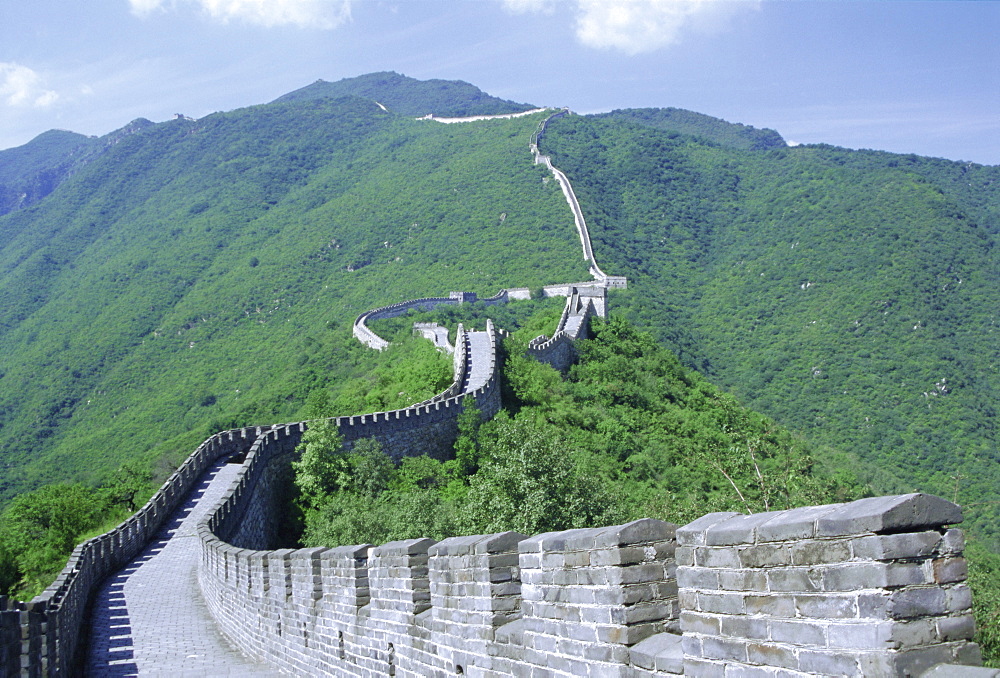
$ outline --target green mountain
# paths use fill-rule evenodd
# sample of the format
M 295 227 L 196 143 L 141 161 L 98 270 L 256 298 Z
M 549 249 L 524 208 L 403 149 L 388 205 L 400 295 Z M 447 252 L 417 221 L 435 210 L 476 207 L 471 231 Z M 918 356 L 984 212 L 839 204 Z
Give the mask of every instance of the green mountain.
M 518 103 L 490 96 L 471 84 L 461 81 L 449 81 L 436 79 L 421 81 L 392 72 L 379 72 L 333 82 L 319 81 L 278 98 L 276 102 L 304 101 L 314 99 L 357 96 L 376 101 L 395 113 L 418 116 L 433 114 L 441 117 L 506 114 L 520 112 L 536 108 L 532 105 Z
M 63 130 L 52 130 L 42 134 L 23 146 L 0 151 L 0 215 L 30 206 L 48 195 L 63 181 L 88 162 L 126 136 L 152 125 L 148 120 L 138 119 L 121 129 L 99 138 L 86 136 Z
M 5 498 L 45 481 L 68 479 L 96 480 L 130 457 L 177 462 L 212 430 L 246 424 L 266 424 L 300 417 L 310 392 L 369 369 L 374 358 L 351 337 L 350 326 L 358 312 L 383 304 L 460 289 L 491 295 L 503 286 L 535 286 L 587 277 L 572 219 L 558 185 L 531 159 L 527 140 L 545 114 L 466 125 L 446 125 L 387 112 L 368 99 L 350 97 L 292 101 L 151 126 L 126 137 L 80 168 L 40 203 L 0 218 L 0 457 L 0 496 Z
M 193 120 L 140 121 L 99 140 L 57 131 L 0 154 L 0 197 L 8 206 L 0 230 L 0 502 L 42 482 L 65 479 L 99 480 L 127 459 L 174 463 L 214 429 L 302 417 L 312 392 L 329 391 L 372 369 L 380 358 L 351 339 L 349 326 L 357 313 L 380 304 L 461 289 L 490 295 L 503 286 L 530 286 L 587 278 L 572 220 L 560 190 L 528 154 L 527 140 L 545 114 L 453 126 L 415 118 L 430 113 L 447 116 L 524 111 L 532 107 L 494 98 L 464 82 L 418 81 L 393 73 L 378 73 L 333 83 L 317 82 L 272 103 Z M 711 380 L 824 450 L 819 463 L 859 475 L 875 491 L 925 489 L 964 503 L 973 529 L 996 538 L 1000 515 L 996 412 L 1000 398 L 1000 358 L 995 309 L 999 306 L 1000 168 L 913 156 L 815 146 L 787 148 L 779 134 L 676 109 L 645 109 L 554 120 L 539 143 L 572 181 L 587 216 L 597 258 L 608 273 L 628 275 L 631 288 L 612 297 L 612 305 Z
M 749 406 L 771 416 L 812 440 L 855 455 L 882 490 L 921 488 L 963 502 L 974 528 L 996 534 L 1000 472 L 996 415 L 1000 397 L 1000 331 L 996 310 L 1000 305 L 1000 262 L 996 245 L 1000 222 L 1000 168 L 824 146 L 747 150 L 629 121 L 576 116 L 555 120 L 548 128 L 541 147 L 571 179 L 589 220 L 595 253 L 607 270 L 630 277 L 630 295 L 615 302 L 635 320 Z
M 642 126 L 700 137 L 708 142 L 739 149 L 760 150 L 785 147 L 786 143 L 779 133 L 770 129 L 760 129 L 737 123 L 730 123 L 717 118 L 687 110 L 674 108 L 647 108 L 637 109 L 615 110 L 609 113 L 588 116 L 600 120 L 626 121 Z

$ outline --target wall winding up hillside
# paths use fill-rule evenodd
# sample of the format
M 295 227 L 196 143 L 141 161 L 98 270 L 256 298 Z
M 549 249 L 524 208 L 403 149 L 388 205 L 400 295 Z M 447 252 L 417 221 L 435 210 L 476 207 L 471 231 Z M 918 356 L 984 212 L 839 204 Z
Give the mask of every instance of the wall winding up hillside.
M 55 584 L 30 603 L 0 602 L 0 669 L 6 675 L 66 675 L 71 672 L 85 605 L 97 582 L 135 556 L 211 463 L 226 458 L 242 464 L 230 486 L 198 526 L 201 555 L 197 577 L 206 603 L 221 630 L 244 652 L 293 673 L 356 676 L 614 676 L 642 678 L 672 675 L 919 675 L 938 663 L 978 664 L 961 532 L 949 526 L 962 521 L 961 509 L 943 499 L 915 494 L 745 516 L 733 513 L 710 514 L 681 528 L 648 518 L 623 525 L 529 536 L 511 533 L 327 548 L 275 550 L 282 485 L 307 421 L 279 426 L 221 432 L 203 443 L 144 507 L 116 530 L 80 545 Z M 490 356 L 479 381 L 470 382 L 468 334 L 459 333 L 465 353 L 450 389 L 431 401 L 397 411 L 336 419 L 346 441 L 375 436 L 393 456 L 449 449 L 463 398 L 470 396 L 488 417 L 500 408 L 493 323 L 486 332 Z M 553 338 L 535 343 L 535 352 L 551 351 L 584 334 L 588 315 L 603 312 L 605 288 L 625 284 L 604 274 L 594 262 L 584 221 L 566 180 L 557 174 L 573 210 L 599 288 L 566 285 L 567 305 Z M 363 314 L 355 324 L 355 336 L 375 349 L 382 340 L 364 325 L 379 311 L 406 312 L 405 303 Z M 408 303 L 454 303 L 450 297 Z

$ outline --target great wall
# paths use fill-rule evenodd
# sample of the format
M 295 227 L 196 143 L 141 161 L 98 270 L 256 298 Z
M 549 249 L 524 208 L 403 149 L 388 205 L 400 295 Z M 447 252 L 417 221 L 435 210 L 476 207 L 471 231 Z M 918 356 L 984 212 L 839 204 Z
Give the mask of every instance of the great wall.
M 960 530 L 961 508 L 935 496 L 912 494 L 757 514 L 713 513 L 682 527 L 655 520 L 529 536 L 514 532 L 328 548 L 276 549 L 283 485 L 307 422 L 221 431 L 200 445 L 141 509 L 114 530 L 78 545 L 56 582 L 30 602 L 0 600 L 0 676 L 254 675 L 603 677 L 868 675 L 873 676 L 998 676 L 1000 671 L 981 668 Z M 468 396 L 487 417 L 500 409 L 496 351 L 498 331 L 489 323 L 482 333 L 457 328 L 453 382 L 442 394 L 404 409 L 335 419 L 346 443 L 375 436 L 392 456 L 448 453 L 457 431 L 455 420 Z M 586 224 L 568 180 L 537 147 L 546 122 L 542 122 L 529 143 L 536 162 L 550 168 L 570 204 L 594 281 L 546 287 L 544 294 L 566 296 L 566 307 L 553 336 L 531 341 L 529 353 L 563 371 L 573 360 L 573 342 L 586 335 L 588 315 L 605 315 L 607 289 L 626 285 L 624 279 L 603 274 L 594 259 Z M 353 330 L 359 341 L 379 350 L 387 343 L 367 326 L 366 321 L 475 299 L 463 292 L 375 309 L 359 316 Z M 482 302 L 503 303 L 528 296 L 525 289 L 508 289 Z

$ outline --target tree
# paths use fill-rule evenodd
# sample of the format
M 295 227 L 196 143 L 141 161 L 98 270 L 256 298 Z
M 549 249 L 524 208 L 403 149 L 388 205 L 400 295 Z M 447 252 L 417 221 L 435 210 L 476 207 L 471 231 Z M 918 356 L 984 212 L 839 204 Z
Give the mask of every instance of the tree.
M 310 509 L 318 508 L 330 494 L 349 483 L 350 473 L 349 466 L 343 451 L 343 442 L 335 420 L 324 420 L 313 424 L 303 433 L 302 441 L 297 448 L 301 455 L 299 461 L 291 462 L 295 475 L 294 482 L 300 493 L 300 500 L 305 508 Z
M 503 413 L 483 427 L 481 468 L 471 479 L 469 492 L 464 507 L 465 528 L 471 533 L 515 530 L 528 534 L 604 524 L 612 507 L 611 499 L 595 482 L 579 473 L 556 432 L 525 419 L 512 419 Z
M 148 467 L 136 460 L 132 460 L 119 467 L 112 475 L 110 479 L 99 489 L 110 504 L 121 506 L 131 512 L 135 512 L 137 508 L 136 496 L 146 490 L 152 478 L 152 474 Z
M 374 498 L 382 494 L 389 486 L 393 479 L 395 472 L 395 467 L 391 459 L 384 451 L 379 441 L 373 438 L 358 440 L 354 445 L 348 458 L 349 470 L 351 477 L 349 486 L 355 491 L 363 495 Z

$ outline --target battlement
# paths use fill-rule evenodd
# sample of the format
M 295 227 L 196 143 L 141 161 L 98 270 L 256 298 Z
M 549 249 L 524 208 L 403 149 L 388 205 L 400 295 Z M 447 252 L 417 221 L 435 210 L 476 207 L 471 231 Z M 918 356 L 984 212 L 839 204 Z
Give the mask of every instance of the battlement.
M 680 528 L 651 518 L 611 527 L 569 530 L 528 537 L 514 532 L 434 540 L 414 539 L 385 544 L 270 551 L 237 547 L 219 538 L 222 523 L 243 524 L 254 519 L 233 502 L 246 482 L 242 476 L 198 531 L 203 546 L 199 577 L 207 602 L 224 633 L 247 654 L 297 674 L 379 675 L 570 676 L 590 675 L 647 678 L 675 675 L 778 675 L 918 675 L 940 663 L 978 664 L 960 531 L 948 526 L 963 519 L 958 506 L 934 496 L 914 494 L 745 516 L 734 513 L 711 514 Z
M 607 288 L 593 283 L 577 285 L 570 285 L 553 291 L 552 296 L 565 293 L 567 301 L 555 331 L 551 337 L 542 335 L 530 341 L 527 348 L 527 354 L 539 361 L 550 364 L 557 370 L 565 372 L 576 358 L 574 344 L 577 339 L 588 338 L 588 318 L 593 315 L 604 317 L 606 313 L 606 300 Z
M 74 665 L 85 609 L 89 599 L 100 582 L 135 558 L 182 502 L 207 468 L 223 457 L 237 456 L 248 450 L 260 434 L 260 429 L 245 428 L 220 432 L 205 440 L 166 481 L 144 506 L 113 530 L 83 542 L 75 548 L 62 572 L 48 588 L 29 602 L 6 601 L 0 611 L 0 670 L 0 675 L 19 675 L 26 676 L 63 675 Z M 16 636 L 9 626 L 15 621 L 18 625 Z

